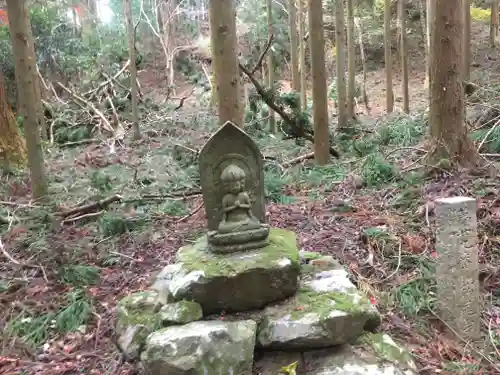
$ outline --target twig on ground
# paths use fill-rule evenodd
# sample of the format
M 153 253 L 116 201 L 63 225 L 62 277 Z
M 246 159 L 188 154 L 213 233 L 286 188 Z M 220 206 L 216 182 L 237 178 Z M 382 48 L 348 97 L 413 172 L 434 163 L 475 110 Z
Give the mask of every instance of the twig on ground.
M 25 267 L 36 268 L 41 270 L 43 275 L 46 282 L 49 282 L 45 271 L 44 267 L 39 265 L 35 265 L 27 263 L 23 263 L 17 260 L 10 255 L 5 248 L 5 247 L 1 239 L 0 240 L 0 251 L 9 261 L 18 266 Z
M 289 167 L 302 162 L 306 160 L 314 158 L 314 152 L 310 152 L 310 153 L 305 154 L 294 158 L 290 160 L 283 163 L 282 164 L 283 167 Z
M 77 221 L 82 220 L 86 218 L 90 218 L 102 215 L 105 211 L 104 210 L 100 210 L 100 211 L 93 213 L 88 213 L 73 217 L 67 218 L 69 219 L 62 220 L 60 224 L 62 225 L 70 223 L 73 223 Z
M 184 221 L 196 214 L 199 210 L 200 211 L 204 204 L 202 203 L 197 207 L 193 210 L 193 211 L 177 220 L 175 223 L 179 223 Z
M 97 202 L 94 202 L 83 206 L 79 206 L 69 210 L 57 213 L 57 215 L 62 217 L 67 218 L 76 214 L 85 214 L 90 212 L 96 209 L 105 209 L 110 204 L 122 200 L 121 196 L 117 194 L 106 198 Z
M 434 311 L 429 307 L 429 312 L 433 315 L 443 323 L 454 335 L 464 343 L 470 347 L 472 351 L 489 363 L 492 367 L 500 373 L 500 367 L 491 360 L 488 356 L 477 349 L 472 345 L 457 332 Z

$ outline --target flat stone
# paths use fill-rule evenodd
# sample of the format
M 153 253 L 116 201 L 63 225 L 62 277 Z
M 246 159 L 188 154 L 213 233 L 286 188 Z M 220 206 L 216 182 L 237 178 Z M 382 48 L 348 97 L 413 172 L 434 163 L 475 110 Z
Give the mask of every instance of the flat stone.
M 168 327 L 152 333 L 147 339 L 145 349 L 141 356 L 142 366 L 146 375 L 251 375 L 252 371 L 256 329 L 256 323 L 250 320 L 235 322 L 207 321 L 193 322 L 185 325 Z
M 373 330 L 380 324 L 381 319 L 376 307 L 372 305 L 369 299 L 358 291 L 348 278 L 348 274 L 332 257 L 320 255 L 304 259 L 312 253 L 305 254 L 301 253 L 303 261 L 299 290 L 295 296 L 282 303 L 266 307 L 261 321 L 258 328 L 257 342 L 259 347 L 281 350 L 304 350 L 314 348 L 323 348 L 346 343 L 358 337 L 366 330 Z
M 236 312 L 261 308 L 274 301 L 282 300 L 294 294 L 297 290 L 298 277 L 300 270 L 297 242 L 295 232 L 274 228 L 270 230 L 269 245 L 260 249 L 231 254 L 216 254 L 208 250 L 206 235 L 193 245 L 181 248 L 177 254 L 178 263 L 169 266 L 158 275 L 165 281 L 163 285 L 176 300 L 190 300 L 200 304 L 204 314 L 208 315 L 213 313 L 224 312 Z

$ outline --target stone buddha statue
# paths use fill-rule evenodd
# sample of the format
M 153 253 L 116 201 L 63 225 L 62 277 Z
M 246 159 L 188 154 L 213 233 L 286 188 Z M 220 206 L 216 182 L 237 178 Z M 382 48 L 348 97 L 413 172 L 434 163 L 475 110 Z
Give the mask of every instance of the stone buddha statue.
M 258 220 L 252 212 L 252 206 L 249 195 L 245 190 L 245 185 L 246 175 L 244 170 L 237 165 L 231 164 L 222 171 L 220 178 L 221 184 L 225 189 L 225 194 L 222 200 L 222 219 L 218 226 L 217 230 L 209 232 L 208 237 L 209 242 L 217 247 L 224 252 L 230 252 L 265 246 L 267 243 L 265 241 L 269 233 L 269 227 Z M 221 245 L 224 249 L 220 249 Z

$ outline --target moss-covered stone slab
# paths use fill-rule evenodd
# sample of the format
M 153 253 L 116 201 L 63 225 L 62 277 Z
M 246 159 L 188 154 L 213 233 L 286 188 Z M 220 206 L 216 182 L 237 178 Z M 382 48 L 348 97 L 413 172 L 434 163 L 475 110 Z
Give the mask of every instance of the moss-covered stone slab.
M 187 300 L 194 301 L 200 304 L 205 315 L 221 312 L 235 312 L 261 308 L 274 301 L 284 299 L 296 293 L 300 269 L 299 258 L 299 252 L 295 232 L 274 228 L 270 230 L 269 245 L 257 250 L 252 250 L 231 254 L 216 254 L 209 251 L 206 237 L 203 237 L 194 244 L 180 249 L 177 254 L 177 263 L 170 266 L 163 276 L 170 293 L 177 300 Z
M 349 280 L 345 271 L 333 258 L 324 256 L 312 257 L 308 254 L 311 260 L 317 261 L 303 263 L 299 290 L 295 296 L 280 304 L 266 307 L 263 319 L 259 322 L 257 341 L 258 346 L 265 348 L 281 350 L 305 350 L 313 348 L 322 348 L 346 343 L 360 336 L 367 329 L 372 330 L 380 324 L 380 315 L 368 298 L 359 292 Z
M 190 301 L 180 301 L 178 302 L 164 305 L 159 312 L 160 320 L 164 328 L 171 325 L 176 325 L 189 323 L 201 319 L 203 315 L 201 307 L 198 303 Z
M 233 375 L 251 375 L 253 362 L 256 328 L 256 323 L 250 320 L 235 322 L 207 321 L 193 322 L 185 325 L 168 327 L 155 332 L 148 336 L 145 349 L 141 356 L 142 366 L 146 375 Z
M 360 344 L 353 346 L 349 345 L 345 345 L 335 348 L 324 349 L 304 352 L 303 355 L 306 370 L 305 375 L 343 375 L 347 374 L 352 375 L 418 375 L 416 366 L 413 360 L 405 354 L 405 350 L 396 346 L 397 350 L 393 351 L 394 348 L 391 343 L 385 352 L 375 352 L 369 344 Z M 383 341 L 387 339 L 380 339 Z M 396 351 L 399 353 L 397 356 Z
M 155 330 L 161 327 L 159 318 L 156 311 L 162 307 L 158 305 L 158 292 L 149 290 L 147 291 L 133 293 L 120 300 L 117 306 L 115 331 L 117 335 L 117 344 L 120 351 L 130 360 L 138 359 L 144 346 L 145 340 L 148 335 Z

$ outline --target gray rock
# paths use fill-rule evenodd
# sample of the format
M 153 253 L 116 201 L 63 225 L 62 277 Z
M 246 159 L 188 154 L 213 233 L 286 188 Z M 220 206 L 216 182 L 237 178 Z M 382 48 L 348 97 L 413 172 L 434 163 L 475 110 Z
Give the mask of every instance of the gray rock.
M 400 347 L 387 334 L 366 334 L 355 345 L 344 345 L 332 348 L 300 352 L 281 352 L 277 351 L 265 352 L 260 358 L 256 359 L 255 367 L 260 375 L 275 375 L 282 372 L 282 368 L 297 361 L 297 373 L 307 375 L 414 375 L 418 373 L 414 360 L 408 352 Z
M 303 266 L 299 290 L 294 297 L 281 304 L 265 307 L 263 320 L 259 323 L 257 341 L 259 347 L 283 350 L 305 350 L 315 348 L 322 348 L 346 343 L 358 337 L 367 329 L 372 330 L 380 324 L 380 315 L 377 310 L 370 302 L 368 298 L 360 293 L 347 277 L 347 272 L 331 257 L 318 255 L 314 258 L 313 253 L 300 253 L 303 259 L 308 258 Z
M 345 345 L 335 349 L 325 349 L 314 351 L 304 352 L 304 359 L 307 371 L 306 375 L 417 375 L 417 369 L 415 364 L 409 353 L 397 346 L 391 338 L 387 335 L 381 334 L 373 335 L 364 343 L 353 346 Z
M 203 315 L 201 307 L 198 303 L 189 301 L 180 301 L 175 303 L 165 305 L 160 309 L 159 313 L 159 317 L 161 321 L 163 327 L 173 325 L 184 324 L 192 322 L 201 319 Z
M 271 302 L 284 299 L 296 293 L 300 269 L 297 243 L 295 232 L 276 228 L 271 230 L 269 237 L 269 245 L 264 248 L 231 254 L 216 254 L 207 250 L 208 245 L 206 237 L 202 238 L 193 245 L 181 248 L 177 254 L 178 263 L 170 267 L 165 273 L 166 280 L 165 285 L 176 300 L 189 300 L 199 303 L 205 315 L 224 311 L 235 312 L 261 308 Z
M 141 356 L 142 364 L 146 375 L 251 375 L 252 371 L 256 329 L 256 323 L 250 320 L 235 322 L 208 321 L 198 322 L 193 322 L 185 325 L 168 327 L 155 332 L 148 336 L 145 349 Z
M 158 292 L 149 290 L 148 291 L 133 293 L 118 302 L 116 314 L 116 324 L 115 329 L 117 336 L 117 344 L 120 351 L 130 360 L 137 359 L 141 352 L 145 342 L 146 337 L 152 332 L 160 327 L 160 322 L 156 313 L 158 306 Z

